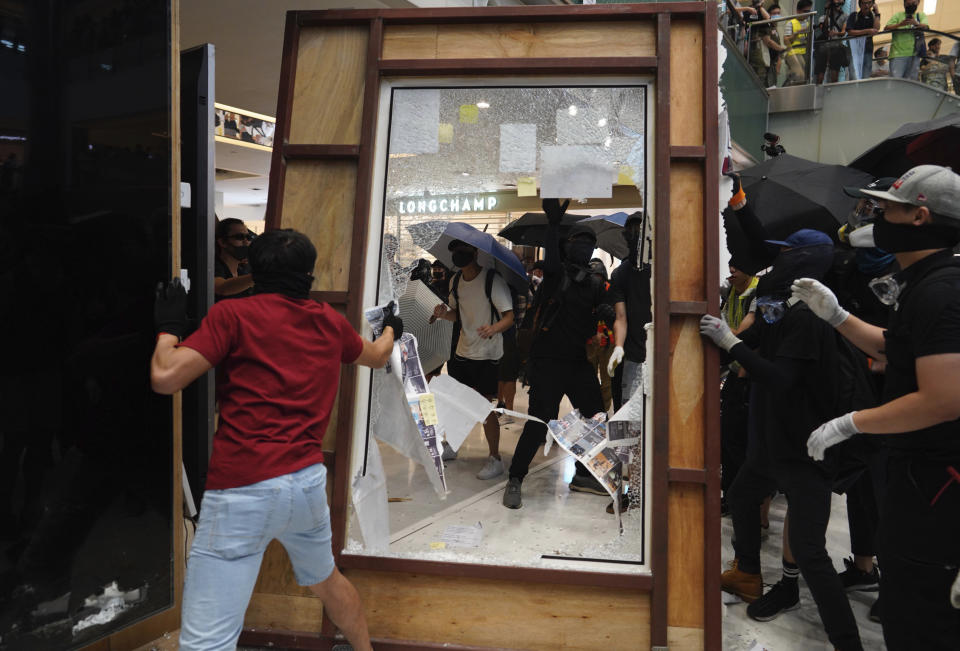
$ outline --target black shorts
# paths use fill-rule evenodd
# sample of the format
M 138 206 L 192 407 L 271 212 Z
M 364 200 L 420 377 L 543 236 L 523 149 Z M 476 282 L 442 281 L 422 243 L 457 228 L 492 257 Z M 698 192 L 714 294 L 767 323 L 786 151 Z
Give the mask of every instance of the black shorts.
M 451 377 L 475 390 L 486 398 L 495 398 L 498 393 L 499 369 L 500 363 L 496 360 L 474 360 L 456 356 L 448 366 L 448 371 Z
M 503 333 L 503 355 L 499 364 L 499 376 L 498 378 L 500 382 L 509 382 L 518 380 L 520 363 L 517 341 L 517 333 L 515 328 L 512 327 Z
M 839 71 L 841 68 L 849 65 L 849 50 L 845 45 L 839 44 L 825 43 L 814 50 L 814 74 L 818 75 L 824 73 L 827 68 Z

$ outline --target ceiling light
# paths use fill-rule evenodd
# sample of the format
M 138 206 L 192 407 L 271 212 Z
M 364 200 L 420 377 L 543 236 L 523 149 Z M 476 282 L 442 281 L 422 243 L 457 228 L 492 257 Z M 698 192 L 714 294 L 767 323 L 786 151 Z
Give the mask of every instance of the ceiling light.
M 612 143 L 612 139 L 611 137 L 607 137 L 604 141 L 604 147 L 609 149 Z
M 488 102 L 484 101 L 479 101 L 481 102 L 477 102 L 476 106 L 479 108 L 484 109 L 489 108 L 490 104 Z
M 931 15 L 935 14 L 937 7 L 937 0 L 924 0 L 923 11 L 926 15 Z
M 468 172 L 461 172 L 462 176 L 470 176 L 470 173 Z
M 577 107 L 574 105 L 570 105 L 568 109 L 568 112 L 570 116 L 576 116 L 578 111 Z
M 603 127 L 607 125 L 607 120 L 606 118 L 602 118 L 597 122 L 598 126 Z

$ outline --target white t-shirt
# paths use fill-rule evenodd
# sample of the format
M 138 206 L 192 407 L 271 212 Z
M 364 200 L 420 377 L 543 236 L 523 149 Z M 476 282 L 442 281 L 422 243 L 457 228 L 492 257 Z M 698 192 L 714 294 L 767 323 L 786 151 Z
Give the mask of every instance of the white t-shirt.
M 507 284 L 499 274 L 494 274 L 490 300 L 486 297 L 485 287 L 487 270 L 482 267 L 480 272 L 473 280 L 468 281 L 461 274 L 457 291 L 460 302 L 460 317 L 462 329 L 455 354 L 461 357 L 474 360 L 499 360 L 503 354 L 503 335 L 499 333 L 488 339 L 481 338 L 477 332 L 478 327 L 491 324 L 491 300 L 501 316 L 507 311 L 512 310 L 512 300 Z M 457 309 L 457 301 L 453 293 L 453 278 L 450 284 L 449 304 L 452 308 Z

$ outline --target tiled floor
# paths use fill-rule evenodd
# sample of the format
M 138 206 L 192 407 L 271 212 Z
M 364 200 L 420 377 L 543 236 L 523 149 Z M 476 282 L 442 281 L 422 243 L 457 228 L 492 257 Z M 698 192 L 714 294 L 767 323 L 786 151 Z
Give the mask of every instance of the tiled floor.
M 723 650 L 728 651 L 748 651 L 756 643 L 768 651 L 819 651 L 833 648 L 827 640 L 811 594 L 801 578 L 801 608 L 784 614 L 770 622 L 756 622 L 746 615 L 746 606 L 741 602 L 724 606 L 724 637 Z M 776 583 L 781 575 L 781 536 L 786 504 L 784 496 L 778 496 L 771 507 L 769 536 L 763 543 L 761 551 L 762 571 L 766 583 Z M 850 556 L 845 497 L 834 495 L 829 529 L 827 533 L 827 549 L 838 571 L 843 569 L 842 557 Z M 852 592 L 848 595 L 858 624 L 864 649 L 875 651 L 886 649 L 879 624 L 869 621 L 867 613 L 878 593 Z M 722 520 L 722 557 L 725 564 L 734 557 L 731 546 L 732 526 L 729 517 Z

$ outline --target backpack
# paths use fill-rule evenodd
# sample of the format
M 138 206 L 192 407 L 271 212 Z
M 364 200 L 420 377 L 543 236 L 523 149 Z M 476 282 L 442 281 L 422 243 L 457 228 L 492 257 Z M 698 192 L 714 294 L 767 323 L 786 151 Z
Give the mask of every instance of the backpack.
M 498 322 L 502 316 L 493 303 L 491 295 L 493 282 L 495 277 L 500 275 L 499 271 L 492 267 L 486 269 L 485 284 L 485 294 L 490 304 L 491 313 L 490 320 L 491 325 Z M 459 320 L 459 308 L 460 302 L 458 290 L 460 279 L 462 275 L 462 271 L 457 271 L 453 277 L 452 282 L 451 293 L 457 303 L 458 308 L 458 322 Z M 511 289 L 511 301 L 514 302 L 514 294 Z

